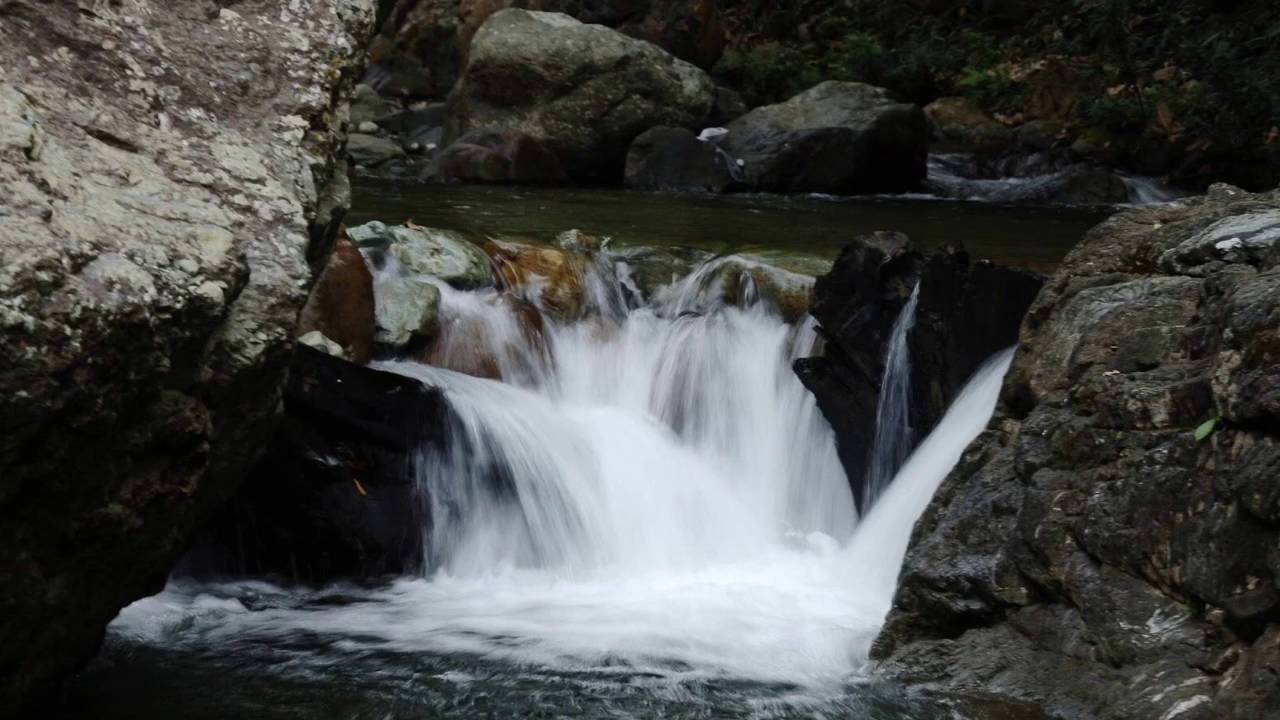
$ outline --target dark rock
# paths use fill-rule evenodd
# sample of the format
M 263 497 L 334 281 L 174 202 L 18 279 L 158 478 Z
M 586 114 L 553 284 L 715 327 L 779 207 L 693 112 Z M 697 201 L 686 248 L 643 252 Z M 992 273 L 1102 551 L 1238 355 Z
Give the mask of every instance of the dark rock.
M 814 393 L 820 409 L 835 430 L 838 450 L 860 509 L 865 509 L 865 475 L 874 441 L 876 414 L 888 343 L 893 325 L 917 284 L 920 288 L 915 325 L 908 337 L 911 367 L 910 423 L 919 441 L 931 430 L 972 373 L 991 355 L 1016 343 L 1019 324 L 1044 280 L 1032 273 L 995 266 L 986 261 L 972 262 L 964 251 L 948 246 L 926 256 L 915 251 L 907 237 L 897 233 L 879 233 L 859 239 L 844 249 L 828 275 L 818 278 L 811 311 L 827 344 L 824 356 L 798 360 L 795 368 L 803 383 Z
M 567 175 L 576 182 L 621 183 L 628 146 L 637 135 L 654 126 L 700 127 L 712 110 L 715 87 L 705 73 L 649 44 L 597 25 L 585 25 L 563 14 L 506 10 L 490 16 L 474 39 L 465 73 L 450 97 L 446 140 L 451 142 L 473 132 L 515 131 L 541 142 L 559 158 Z
M 1271 717 L 1280 693 L 1275 681 L 1280 534 L 1274 493 L 1280 411 L 1272 401 L 1277 370 L 1276 321 L 1280 273 L 1258 254 L 1214 246 L 1228 235 L 1264 243 L 1280 194 L 1252 195 L 1220 185 L 1206 197 L 1119 214 L 1095 228 L 1065 261 L 1028 312 L 997 414 L 941 488 L 915 529 L 892 610 L 873 650 L 887 672 L 947 691 L 986 689 L 1036 702 L 1060 716 L 1111 719 L 1145 717 Z
M 346 153 L 351 162 L 358 167 L 367 168 L 375 168 L 390 161 L 403 158 L 405 154 L 399 143 L 394 140 L 373 135 L 358 133 L 351 133 L 347 140 Z
M 442 103 L 433 103 L 417 109 L 412 108 L 397 111 L 381 116 L 375 119 L 376 124 L 386 132 L 417 140 L 417 135 L 426 129 L 441 128 L 445 125 L 447 113 L 447 106 Z
M 127 604 L 158 591 L 199 525 L 234 492 L 274 429 L 297 322 L 315 266 L 323 266 L 348 199 L 338 178 L 342 139 L 339 120 L 372 18 L 372 2 L 279 3 L 249 0 L 229 9 L 201 3 L 126 3 L 94 9 L 67 3 L 8 2 L 0 12 L 0 68 L 0 269 L 0 544 L 0 707 L 16 716 L 25 697 L 46 689 L 95 653 L 108 623 Z M 266 81 L 245 70 L 250 60 L 282 80 Z
M 422 533 L 429 519 L 429 506 L 416 490 L 415 464 L 420 454 L 443 447 L 451 418 L 442 392 L 408 377 L 365 368 L 300 345 L 295 354 L 284 396 L 285 416 L 267 451 L 222 515 L 211 526 L 183 570 L 201 576 L 226 574 L 280 577 L 288 581 L 314 583 L 375 577 L 419 570 L 423 556 Z
M 342 347 L 347 357 L 358 364 L 367 363 L 371 357 L 374 329 L 374 302 L 373 279 L 361 254 L 347 238 L 340 238 L 336 243 L 328 263 L 320 275 L 299 318 L 297 333 L 299 337 L 311 332 L 319 332 Z
M 746 114 L 749 109 L 741 94 L 734 90 L 723 86 L 716 86 L 715 100 L 711 115 L 708 119 L 708 124 L 718 126 L 725 125 Z
M 959 97 L 947 97 L 935 101 L 923 109 L 929 120 L 934 139 L 940 143 L 963 150 L 987 153 L 1003 153 L 1014 143 L 1014 133 L 984 112 L 970 99 Z
M 780 104 L 757 108 L 730 124 L 723 145 L 733 158 L 744 160 L 745 184 L 752 189 L 782 192 L 817 192 L 852 194 L 907 191 L 916 188 L 925 177 L 928 142 L 928 124 L 920 107 L 892 100 L 884 90 L 860 83 L 825 82 Z
M 681 128 L 657 127 L 642 133 L 632 144 L 627 156 L 625 185 L 631 189 L 649 190 L 722 192 L 734 182 L 727 157 L 713 143 L 700 140 L 691 131 Z
M 541 141 L 525 134 L 513 131 L 480 131 L 467 134 L 442 151 L 435 163 L 432 178 L 444 182 L 470 182 L 556 185 L 567 182 L 568 177 L 558 156 Z
M 372 87 L 366 84 L 359 84 L 355 88 L 350 101 L 349 112 L 349 121 L 352 128 L 356 128 L 367 122 L 373 122 L 395 111 L 396 107 L 393 103 L 385 99 Z

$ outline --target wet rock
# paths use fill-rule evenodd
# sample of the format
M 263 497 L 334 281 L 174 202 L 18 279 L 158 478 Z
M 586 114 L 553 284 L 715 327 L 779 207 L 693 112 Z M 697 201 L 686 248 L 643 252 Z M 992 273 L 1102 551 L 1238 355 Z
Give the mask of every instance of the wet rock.
M 1014 140 L 1014 133 L 983 111 L 970 99 L 959 97 L 947 97 L 935 101 L 924 108 L 935 140 L 941 143 L 965 150 L 989 153 L 999 153 L 1008 149 Z
M 450 99 L 446 140 L 452 141 L 474 131 L 518 131 L 541 142 L 559 157 L 568 176 L 576 182 L 621 183 L 629 143 L 642 132 L 657 125 L 697 127 L 709 116 L 714 102 L 714 85 L 703 71 L 650 45 L 597 25 L 587 25 L 561 14 L 506 10 L 492 15 L 475 36 L 466 69 Z
M 348 158 L 358 167 L 373 168 L 404 157 L 405 153 L 399 143 L 392 139 L 370 134 L 358 133 L 352 133 L 348 138 L 346 149 Z
M 999 267 L 985 261 L 972 261 L 964 251 L 949 245 L 926 256 L 916 251 L 905 234 L 883 232 L 860 238 L 844 249 L 829 274 L 818 278 L 811 312 L 827 342 L 824 356 L 798 360 L 794 366 L 803 383 L 814 393 L 820 409 L 835 430 L 838 450 L 860 508 L 865 509 L 865 474 L 874 442 L 875 421 L 888 344 L 894 324 L 917 284 L 920 289 L 914 328 L 908 338 L 911 373 L 910 425 L 915 433 L 912 445 L 926 437 L 973 372 L 991 355 L 1016 343 L 1020 322 L 1044 281 L 1034 273 Z
M 633 142 L 627 155 L 625 183 L 628 188 L 643 190 L 721 192 L 732 184 L 733 178 L 727 157 L 722 155 L 713 143 L 701 140 L 691 131 L 681 128 L 659 127 L 644 132 Z
M 8 712 L 92 656 L 107 624 L 125 604 L 158 591 L 199 525 L 234 492 L 275 426 L 297 322 L 316 266 L 323 266 L 344 208 L 340 166 L 342 107 L 362 58 L 357 50 L 372 23 L 372 3 L 354 0 L 283 3 L 248 0 L 209 16 L 207 5 L 139 0 L 94 8 L 17 1 L 0 10 L 0 199 L 0 427 L 0 603 L 0 703 Z M 245 69 L 249 60 L 288 82 L 266 82 Z
M 557 248 L 491 240 L 485 247 L 506 289 L 563 322 L 579 319 L 587 308 L 586 283 L 591 261 L 584 253 Z
M 712 258 L 712 254 L 706 251 L 688 247 L 632 247 L 617 251 L 616 255 L 626 265 L 622 273 L 638 296 L 633 299 L 636 305 L 648 304 L 663 290 L 689 275 L 698 267 Z
M 1028 312 L 996 417 L 942 486 L 915 531 L 891 612 L 873 651 L 888 672 L 947 690 L 998 687 L 1000 693 L 1041 703 L 1050 713 L 1085 717 L 1262 717 L 1274 712 L 1280 685 L 1260 681 L 1259 668 L 1275 661 L 1277 577 L 1274 485 L 1279 408 L 1271 403 L 1277 363 L 1275 318 L 1277 271 L 1255 255 L 1209 252 L 1222 229 L 1233 228 L 1243 237 L 1266 237 L 1267 216 L 1280 207 L 1280 194 L 1253 195 L 1220 185 L 1204 197 L 1122 213 L 1095 227 L 1065 261 Z
M 376 301 L 376 330 L 375 339 L 379 346 L 394 353 L 412 345 L 421 346 L 435 336 L 439 330 L 440 290 L 430 279 L 417 276 L 380 278 L 373 287 Z
M 233 499 L 202 537 L 183 572 L 200 576 L 250 575 L 271 577 L 288 582 L 318 583 L 369 578 L 414 571 L 422 566 L 422 533 L 429 520 L 428 505 L 418 493 L 413 468 L 421 454 L 443 446 L 451 418 L 442 392 L 409 378 L 356 365 L 303 346 L 296 351 L 284 397 L 285 417 L 264 455 Z
M 930 173 L 924 189 L 938 196 L 957 199 L 977 199 L 990 202 L 1101 206 L 1122 204 L 1131 201 L 1130 187 L 1121 176 L 1105 169 L 1080 165 L 1063 165 L 1059 158 L 1045 154 L 1008 156 L 996 162 L 978 160 L 965 156 L 934 156 L 930 162 Z
M 374 327 L 374 290 L 372 277 L 362 255 L 348 239 L 342 238 L 337 241 L 328 262 L 316 282 L 299 318 L 297 333 L 300 338 L 315 331 L 342 348 L 342 356 L 360 364 L 367 363 L 371 356 Z
M 349 237 L 379 266 L 394 261 L 396 270 L 411 274 L 432 276 L 458 289 L 472 289 L 492 285 L 493 281 L 488 259 L 483 250 L 469 241 L 461 233 L 418 226 L 391 226 L 375 221 L 348 230 Z
M 920 107 L 892 100 L 885 90 L 864 84 L 832 81 L 823 83 L 780 104 L 755 109 L 727 126 L 730 131 L 723 144 L 732 158 L 743 160 L 745 186 L 759 190 L 782 192 L 817 192 L 852 194 L 905 191 L 916 188 L 924 178 L 928 146 L 928 124 Z
M 542 142 L 522 133 L 511 131 L 486 131 L 470 133 L 457 140 L 442 152 L 435 162 L 434 179 L 445 182 L 469 182 L 555 185 L 566 183 L 568 177 L 557 155 Z

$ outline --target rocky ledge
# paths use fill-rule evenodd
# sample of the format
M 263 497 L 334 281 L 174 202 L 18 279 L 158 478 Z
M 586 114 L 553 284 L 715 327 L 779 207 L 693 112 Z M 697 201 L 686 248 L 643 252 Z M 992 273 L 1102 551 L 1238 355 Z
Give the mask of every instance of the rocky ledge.
M 993 692 L 1032 701 L 1065 717 L 1182 720 L 1273 717 L 1280 702 L 1280 429 L 1280 192 L 1256 195 L 1216 185 L 1207 196 L 1171 206 L 1125 212 L 1101 224 L 1071 253 L 1029 311 L 997 414 L 944 484 L 916 527 L 892 611 L 873 651 L 887 673 L 949 691 Z
M 248 0 L 227 8 L 212 2 L 43 3 L 14 0 L 0 10 L 0 149 L 0 544 L 0 703 L 11 708 L 93 654 L 106 625 L 123 605 L 160 589 L 197 523 L 231 494 L 272 433 L 296 326 L 315 265 L 326 255 L 346 202 L 344 169 L 335 161 L 342 144 L 340 98 L 361 69 L 361 46 L 374 18 L 369 0 Z

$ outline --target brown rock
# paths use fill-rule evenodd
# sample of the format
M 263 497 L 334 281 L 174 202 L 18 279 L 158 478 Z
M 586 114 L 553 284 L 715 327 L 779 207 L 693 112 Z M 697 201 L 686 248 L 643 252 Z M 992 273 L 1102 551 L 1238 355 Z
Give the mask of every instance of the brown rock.
M 527 300 L 559 320 L 568 321 L 580 318 L 586 309 L 585 279 L 590 268 L 587 258 L 581 254 L 557 248 L 496 241 L 491 241 L 484 246 L 504 285 L 514 294 Z
M 351 360 L 364 365 L 370 360 L 374 331 L 374 301 L 372 276 L 361 254 L 346 236 L 339 239 L 300 316 L 297 335 L 301 336 L 316 330 L 342 346 Z

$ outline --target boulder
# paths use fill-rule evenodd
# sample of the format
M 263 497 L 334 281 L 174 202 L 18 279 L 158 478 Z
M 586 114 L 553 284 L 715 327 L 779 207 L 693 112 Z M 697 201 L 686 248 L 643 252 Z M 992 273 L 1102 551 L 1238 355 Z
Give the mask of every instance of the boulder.
M 19 715 L 23 699 L 50 686 L 96 652 L 107 623 L 127 604 L 158 591 L 198 527 L 235 491 L 275 426 L 298 318 L 316 265 L 322 267 L 348 200 L 339 181 L 344 99 L 363 59 L 359 48 L 372 23 L 372 2 L 324 0 L 302 3 L 250 0 L 230 6 L 138 0 L 101 7 L 17 0 L 0 11 L 0 183 L 0 540 L 6 550 L 0 554 L 0 706 Z M 261 82 L 246 73 L 246 58 L 288 82 Z
M 365 579 L 420 569 L 423 557 L 423 534 L 429 521 L 428 502 L 418 493 L 413 468 L 420 457 L 444 446 L 451 416 L 442 393 L 413 379 L 356 365 L 301 345 L 294 356 L 284 397 L 284 419 L 265 453 L 228 506 L 204 532 L 183 573 L 199 576 L 266 576 L 289 582 L 319 583 Z
M 711 114 L 716 89 L 703 70 L 672 57 L 656 47 L 601 26 L 584 24 L 565 15 L 509 9 L 493 14 L 475 35 L 465 72 L 450 97 L 446 140 L 453 141 L 475 131 L 515 131 L 540 141 L 559 157 L 568 176 L 578 183 L 621 183 L 627 150 L 634 137 L 657 125 L 697 127 Z
M 1279 192 L 1257 195 L 1218 185 L 1205 197 L 1117 214 L 1092 230 L 1066 259 L 1029 310 L 995 417 L 943 484 L 916 527 L 891 611 L 873 650 L 886 673 L 947 692 L 981 687 L 1036 702 L 1055 715 L 1110 720 L 1139 717 L 1251 718 L 1275 715 L 1280 689 L 1266 668 L 1277 664 L 1280 529 L 1275 478 L 1280 462 L 1280 345 Z M 1269 247 L 1268 252 L 1201 251 L 1238 235 Z
M 972 260 L 963 250 L 949 245 L 926 255 L 915 250 L 905 234 L 882 232 L 860 238 L 841 252 L 830 273 L 817 279 L 811 312 L 826 343 L 823 356 L 796 360 L 795 369 L 835 431 L 838 451 L 861 512 L 868 504 L 866 471 L 874 444 L 876 416 L 889 342 L 894 324 L 916 286 L 920 285 L 914 326 L 907 339 L 910 367 L 909 425 L 913 430 L 912 447 L 929 433 L 970 376 L 989 356 L 1016 343 L 1020 322 L 1044 281 L 1039 275 Z
M 472 289 L 493 285 L 493 279 L 485 252 L 460 233 L 411 225 L 387 226 L 377 220 L 348 230 L 349 236 L 373 262 L 377 267 L 384 268 L 390 263 L 395 263 L 390 272 L 434 277 L 458 289 Z
M 628 188 L 643 190 L 722 192 L 733 183 L 730 161 L 714 143 L 701 140 L 692 132 L 683 128 L 657 127 L 644 132 L 632 144 L 627 154 L 625 183 Z
M 374 339 L 383 350 L 398 352 L 412 345 L 421 346 L 437 335 L 439 328 L 440 290 L 430 279 L 419 276 L 392 276 L 379 278 L 374 287 L 376 303 L 376 332 Z
M 561 321 L 567 322 L 581 318 L 587 309 L 587 276 L 591 269 L 590 258 L 584 254 L 554 247 L 530 245 L 495 240 L 486 243 L 485 248 L 504 286 L 507 290 Z
M 925 176 L 928 147 L 928 127 L 923 111 L 915 105 L 893 101 L 885 90 L 860 83 L 827 81 L 782 103 L 757 108 L 729 124 L 724 146 L 733 159 L 742 159 L 745 185 L 753 189 L 777 192 L 819 192 L 841 194 L 902 192 L 916 188 Z
M 374 122 L 394 112 L 397 108 L 392 102 L 385 99 L 371 86 L 363 83 L 356 85 L 350 100 L 349 121 L 353 128 L 367 122 Z
M 374 296 L 373 279 L 362 255 L 351 241 L 342 237 L 336 243 L 328 261 L 312 289 L 311 294 L 299 317 L 297 335 L 301 337 L 316 331 L 342 348 L 344 356 L 359 364 L 367 363 L 371 356 L 374 328 Z
M 530 184 L 563 184 L 568 179 L 559 158 L 540 141 L 522 133 L 511 131 L 482 131 L 467 134 L 445 149 L 436 160 L 433 173 L 434 179 L 445 182 L 464 182 Z
M 924 111 L 929 121 L 934 141 L 962 150 L 990 153 L 1000 153 L 1009 149 L 1015 140 L 1015 133 L 984 112 L 973 100 L 961 97 L 947 97 L 936 100 L 925 107 Z
M 358 167 L 365 168 L 375 168 L 390 161 L 403 158 L 406 154 L 399 143 L 392 139 L 376 135 L 361 133 L 353 133 L 348 137 L 346 149 L 347 155 L 351 162 Z

